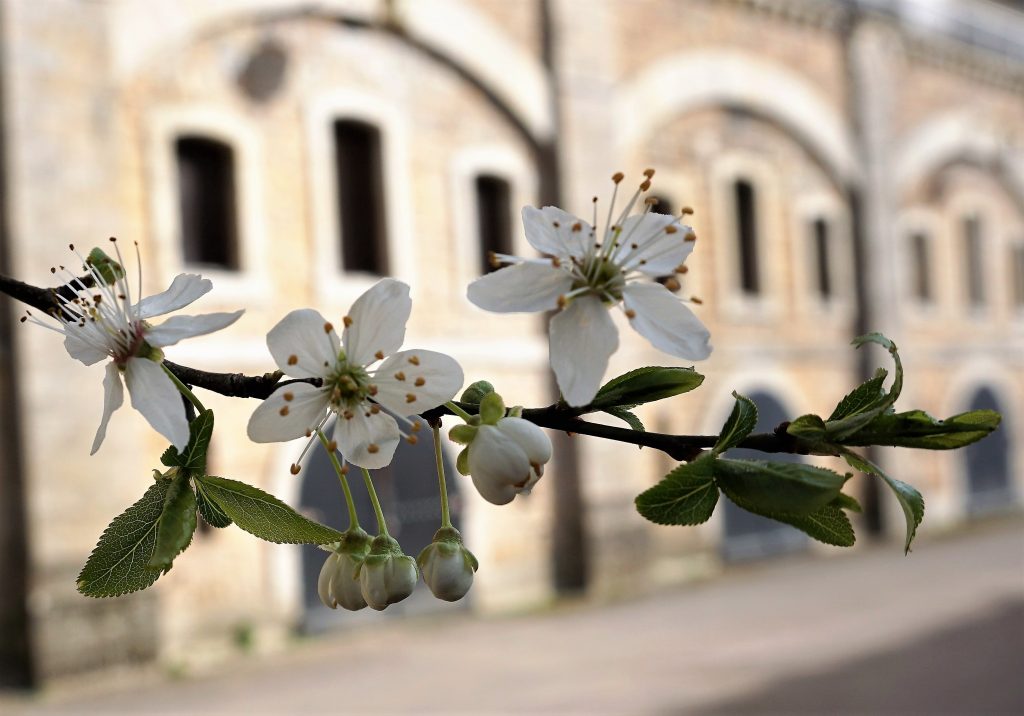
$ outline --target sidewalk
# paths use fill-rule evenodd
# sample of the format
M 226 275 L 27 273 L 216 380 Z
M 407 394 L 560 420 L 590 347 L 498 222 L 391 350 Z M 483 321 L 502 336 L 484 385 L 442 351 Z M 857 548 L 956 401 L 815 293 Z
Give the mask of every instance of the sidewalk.
M 658 713 L 1024 713 L 1024 524 L 1016 521 L 940 540 L 919 543 L 909 557 L 894 543 L 831 559 L 808 557 L 734 570 L 719 579 L 628 604 L 567 607 L 542 614 L 502 619 L 449 619 L 392 624 L 326 639 L 268 660 L 251 660 L 221 675 L 159 684 L 152 689 L 108 694 L 53 693 L 11 706 L 14 714 L 118 713 L 122 714 L 521 713 L 635 714 Z

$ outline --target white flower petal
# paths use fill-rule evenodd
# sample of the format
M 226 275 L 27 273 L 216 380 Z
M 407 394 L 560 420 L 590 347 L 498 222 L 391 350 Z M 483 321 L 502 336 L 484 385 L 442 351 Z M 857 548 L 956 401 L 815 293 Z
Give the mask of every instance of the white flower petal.
M 164 347 L 173 345 L 183 339 L 208 334 L 230 326 L 244 313 L 243 309 L 238 311 L 206 314 L 197 316 L 175 316 L 168 319 L 164 322 L 145 331 L 146 342 L 155 347 Z
M 511 502 L 521 489 L 530 479 L 531 471 L 529 458 L 516 442 L 507 438 L 495 426 L 481 425 L 469 447 L 468 462 L 473 484 L 484 499 L 493 504 L 502 505 Z
M 90 454 L 95 454 L 104 440 L 110 416 L 123 404 L 123 388 L 119 369 L 114 362 L 110 362 L 106 367 L 104 379 L 104 401 L 103 414 L 93 442 Z
M 255 442 L 261 443 L 286 441 L 305 436 L 306 432 L 316 427 L 324 416 L 329 406 L 329 395 L 327 390 L 313 386 L 307 383 L 292 383 L 278 388 L 256 408 L 249 420 L 247 431 L 249 438 Z
M 82 326 L 75 324 L 69 324 L 64 326 L 65 335 L 64 346 L 70 356 L 86 365 L 92 365 L 110 356 L 108 351 L 102 347 L 103 343 L 96 334 L 94 324 L 89 324 Z
M 600 300 L 592 296 L 582 296 L 571 301 L 568 307 L 553 317 L 550 323 L 550 361 L 559 387 L 567 403 L 572 406 L 585 406 L 592 400 L 598 391 L 610 357 L 618 347 L 618 334 L 607 309 Z
M 335 610 L 337 606 L 337 601 L 330 588 L 332 580 L 336 573 L 339 560 L 339 555 L 333 551 L 325 561 L 318 578 L 318 595 L 322 603 L 327 607 Z
M 692 252 L 695 245 L 695 241 L 686 241 L 686 237 L 692 235 L 692 228 L 681 223 L 678 217 L 649 213 L 631 216 L 624 221 L 621 242 L 615 253 L 615 262 L 654 277 L 672 275 Z
M 461 366 L 449 355 L 427 350 L 410 350 L 397 353 L 386 360 L 378 367 L 372 381 L 379 389 L 374 399 L 390 411 L 402 415 L 410 415 L 434 408 L 453 398 L 464 383 L 464 375 Z
M 623 291 L 625 309 L 636 313 L 630 321 L 633 328 L 650 341 L 654 347 L 677 357 L 689 360 L 699 360 L 707 358 L 712 351 L 709 343 L 710 333 L 691 310 L 662 285 L 654 283 L 629 283 Z
M 527 457 L 531 464 L 536 464 L 542 466 L 552 458 L 552 443 L 542 428 L 522 418 L 510 417 L 504 417 L 499 420 L 495 427 L 504 437 L 513 441 L 517 444 Z
M 543 254 L 548 254 L 562 258 L 575 257 L 582 258 L 594 241 L 594 232 L 589 223 L 557 207 L 548 206 L 538 210 L 534 207 L 528 206 L 523 209 L 522 216 L 527 240 L 536 250 Z
M 174 278 L 170 287 L 163 292 L 142 299 L 134 308 L 134 314 L 136 318 L 145 319 L 164 314 L 177 310 L 192 303 L 212 289 L 211 281 L 195 274 L 180 274 Z
M 125 380 L 130 395 L 132 407 L 140 412 L 155 430 L 164 436 L 180 451 L 184 450 L 189 440 L 189 430 L 181 395 L 160 364 L 146 358 L 129 358 L 125 370 Z
M 376 469 L 384 467 L 390 463 L 401 437 L 398 426 L 394 418 L 383 412 L 372 413 L 367 404 L 348 413 L 351 417 L 346 418 L 344 413 L 337 417 L 333 436 L 343 457 L 349 462 L 368 469 Z M 376 446 L 375 450 L 370 446 Z
M 343 333 L 342 340 L 349 361 L 362 365 L 369 365 L 379 359 L 375 357 L 378 352 L 385 356 L 395 352 L 401 347 L 405 334 L 405 329 L 411 310 L 411 301 L 408 284 L 387 278 L 380 281 L 360 296 L 351 307 L 348 316 L 351 322 Z
M 287 375 L 298 378 L 325 377 L 335 366 L 340 348 L 340 344 L 337 334 L 333 329 L 325 330 L 330 323 L 315 309 L 298 309 L 292 311 L 271 329 L 267 336 L 267 344 L 273 358 L 281 370 Z
M 470 301 L 482 309 L 497 312 L 532 312 L 548 310 L 556 308 L 559 297 L 571 289 L 573 280 L 567 271 L 546 264 L 526 262 L 513 265 L 485 275 L 472 282 L 466 290 Z

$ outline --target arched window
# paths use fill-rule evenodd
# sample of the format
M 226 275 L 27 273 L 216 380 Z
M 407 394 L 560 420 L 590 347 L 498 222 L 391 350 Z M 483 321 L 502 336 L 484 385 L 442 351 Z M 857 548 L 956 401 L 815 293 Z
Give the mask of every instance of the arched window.
M 910 285 L 914 299 L 922 303 L 929 303 L 933 301 L 931 244 L 928 236 L 922 232 L 915 232 L 910 237 L 909 256 Z
M 370 124 L 352 120 L 337 120 L 333 125 L 337 190 L 337 203 L 341 265 L 343 271 L 362 272 L 380 275 L 388 275 L 387 236 L 381 135 L 378 128 Z
M 1012 290 L 1011 294 L 1014 308 L 1019 311 L 1024 309 L 1024 244 L 1017 244 L 1011 248 L 1011 252 Z
M 739 281 L 740 288 L 745 294 L 758 295 L 761 290 L 758 249 L 758 223 L 756 194 L 754 186 L 749 180 L 739 179 L 733 183 L 734 208 Z
M 227 144 L 206 137 L 189 135 L 179 137 L 175 142 L 180 208 L 180 224 L 183 259 L 186 264 L 215 267 L 230 270 L 238 270 L 239 263 L 235 168 L 233 151 Z
M 980 217 L 975 214 L 965 218 L 962 225 L 964 246 L 964 263 L 966 274 L 967 299 L 971 306 L 979 307 L 985 304 L 985 293 L 982 254 L 982 227 Z
M 492 175 L 478 175 L 475 181 L 475 190 L 477 213 L 478 242 L 481 258 L 481 274 L 494 270 L 489 260 L 491 252 L 499 254 L 513 254 L 511 219 L 511 188 L 508 181 L 500 177 Z
M 831 227 L 825 218 L 819 217 L 812 221 L 810 229 L 812 249 L 811 253 L 814 267 L 814 289 L 819 299 L 826 302 L 833 297 L 834 291 L 833 278 L 831 268 Z

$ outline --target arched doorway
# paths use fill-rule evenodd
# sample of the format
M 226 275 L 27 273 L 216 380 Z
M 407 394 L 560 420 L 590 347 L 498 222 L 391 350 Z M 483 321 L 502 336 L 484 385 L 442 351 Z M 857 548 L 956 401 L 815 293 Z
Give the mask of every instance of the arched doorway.
M 721 548 L 722 557 L 727 561 L 743 561 L 783 554 L 805 549 L 808 543 L 807 536 L 795 528 L 754 514 L 740 508 L 723 496 L 720 509 L 724 510 L 723 514 L 724 532 Z M 749 396 L 758 408 L 758 420 L 755 432 L 769 432 L 790 416 L 783 404 L 770 393 L 759 391 Z M 754 450 L 737 449 L 729 451 L 727 457 L 739 459 L 766 459 L 764 454 Z M 801 462 L 798 456 L 786 454 L 768 456 L 771 460 L 782 462 Z
M 1011 479 L 1009 430 L 1005 424 L 1002 428 L 995 431 L 982 441 L 969 445 L 965 450 L 966 488 L 967 512 L 972 515 L 982 514 L 1005 509 L 1015 504 L 1016 500 Z M 977 389 L 970 402 L 968 410 L 993 410 L 1003 413 L 995 392 L 988 386 Z
M 440 523 L 440 507 L 433 444 L 429 431 L 423 430 L 416 445 L 401 441 L 390 466 L 371 473 L 390 532 L 400 543 L 405 553 L 415 557 L 431 540 Z M 301 473 L 300 512 L 336 529 L 346 529 L 348 520 L 343 495 L 336 476 L 324 449 L 312 448 Z M 354 613 L 340 609 L 332 610 L 322 606 L 317 593 L 317 579 L 327 553 L 315 546 L 305 545 L 302 549 L 301 573 L 303 600 L 302 630 L 308 633 L 317 633 L 365 619 L 369 609 Z M 348 476 L 361 526 L 372 535 L 377 531 L 373 510 L 359 470 L 353 467 Z M 413 613 L 451 606 L 435 599 L 421 581 L 411 597 L 386 609 L 390 615 Z M 462 503 L 454 463 L 445 454 L 444 461 L 452 523 L 461 529 Z M 329 425 L 325 430 L 329 435 L 333 427 Z

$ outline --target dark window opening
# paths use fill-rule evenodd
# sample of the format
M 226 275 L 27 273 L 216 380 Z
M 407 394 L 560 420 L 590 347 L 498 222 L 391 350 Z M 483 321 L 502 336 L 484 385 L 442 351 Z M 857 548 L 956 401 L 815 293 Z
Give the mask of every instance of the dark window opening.
M 743 292 L 749 294 L 758 294 L 761 288 L 758 261 L 756 199 L 754 187 L 748 180 L 738 180 L 734 185 L 736 225 L 740 286 Z
M 186 136 L 178 139 L 175 144 L 178 172 L 182 247 L 185 264 L 212 266 L 232 270 L 239 268 L 234 157 L 231 147 L 221 142 L 202 137 Z
M 913 295 L 920 302 L 931 302 L 933 298 L 931 260 L 929 239 L 924 233 L 916 233 L 911 236 L 911 264 Z
M 478 226 L 478 236 L 481 258 L 481 272 L 486 273 L 495 270 L 489 259 L 491 253 L 511 255 L 513 251 L 512 241 L 511 210 L 511 189 L 508 181 L 496 176 L 482 175 L 476 178 L 475 185 Z
M 1013 298 L 1014 306 L 1018 309 L 1024 309 L 1024 245 L 1018 245 L 1013 248 L 1012 266 L 1013 276 Z
M 339 219 L 342 270 L 387 275 L 388 269 L 381 134 L 376 127 L 362 122 L 343 120 L 333 124 L 337 181 L 337 203 Z
M 829 300 L 833 295 L 833 286 L 831 269 L 830 242 L 830 228 L 828 222 L 822 218 L 818 218 L 813 222 L 812 229 L 814 256 L 816 275 L 816 289 L 819 297 L 823 300 Z
M 985 295 L 983 269 L 982 263 L 981 224 L 979 216 L 972 216 L 965 219 L 963 224 L 967 291 L 969 303 L 974 306 L 979 306 L 985 304 Z

